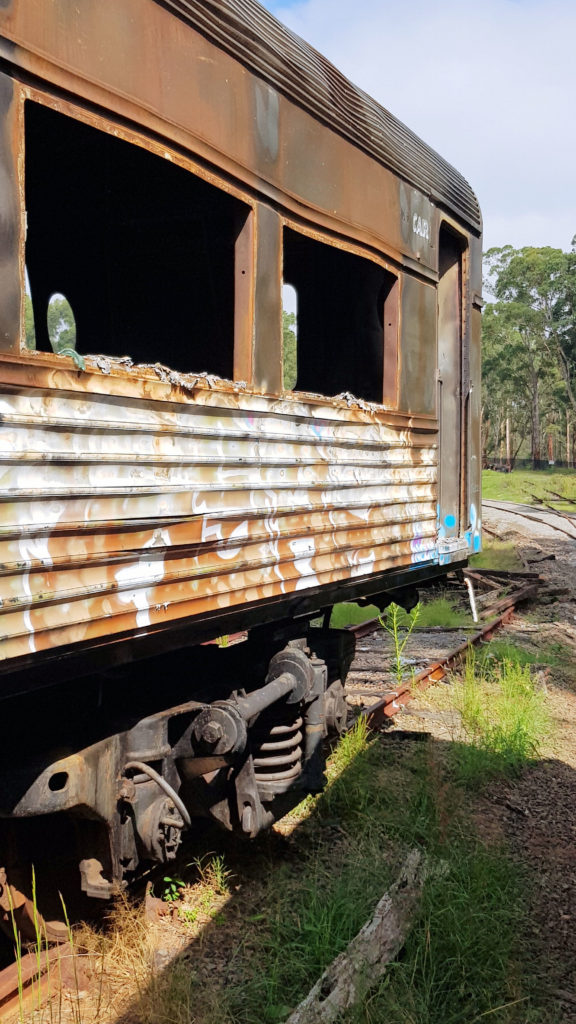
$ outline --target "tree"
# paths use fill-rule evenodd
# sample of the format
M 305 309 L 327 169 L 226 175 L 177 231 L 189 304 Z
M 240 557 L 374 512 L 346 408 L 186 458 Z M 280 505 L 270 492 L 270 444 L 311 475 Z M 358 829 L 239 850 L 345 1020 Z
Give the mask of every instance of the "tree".
M 286 390 L 294 390 L 297 382 L 297 318 L 295 313 L 289 313 L 283 309 L 283 385 Z
M 59 293 L 55 293 L 50 299 L 48 304 L 47 315 L 48 334 L 53 351 L 59 353 L 75 349 L 76 343 L 76 325 L 72 309 L 67 299 Z
M 32 303 L 30 296 L 26 293 L 25 298 L 25 333 L 26 347 L 33 350 L 36 348 L 36 338 L 34 318 Z
M 559 414 L 567 401 L 576 413 L 576 284 L 574 277 L 576 253 L 565 253 L 560 249 L 527 247 L 519 250 L 507 246 L 487 252 L 485 258 L 488 273 L 486 286 L 497 300 L 486 308 L 484 324 L 485 371 L 489 406 L 500 400 L 500 409 L 520 404 L 529 415 L 532 459 L 536 466 L 542 459 L 542 417 L 557 424 Z

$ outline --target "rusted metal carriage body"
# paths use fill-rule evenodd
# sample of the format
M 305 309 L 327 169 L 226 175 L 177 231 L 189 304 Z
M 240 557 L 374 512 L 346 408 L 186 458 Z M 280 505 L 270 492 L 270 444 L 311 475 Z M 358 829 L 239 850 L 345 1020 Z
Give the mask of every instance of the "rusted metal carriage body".
M 0 808 L 6 822 L 65 814 L 87 822 L 80 839 L 83 888 L 104 896 L 143 860 L 171 857 L 182 821 L 174 795 L 191 785 L 214 816 L 253 835 L 268 817 L 261 806 L 305 775 L 327 715 L 324 691 L 342 676 L 342 641 L 324 629 L 310 657 L 309 619 L 338 600 L 399 597 L 463 562 L 480 545 L 479 402 L 480 215 L 474 195 L 458 173 L 252 0 L 82 0 L 4 0 L 0 4 L 0 395 L 2 482 L 0 533 L 0 692 L 12 737 L 4 756 L 5 793 Z M 270 727 L 302 755 L 260 780 L 249 735 L 264 710 L 237 712 L 240 691 L 256 694 L 282 676 L 287 689 L 266 704 Z M 75 311 L 77 355 L 52 352 L 45 316 L 53 294 L 64 294 Z M 222 652 L 196 646 L 237 630 L 252 630 L 242 679 L 223 679 Z M 297 295 L 296 384 L 288 391 L 283 374 L 282 290 L 289 283 Z M 269 667 L 281 650 L 292 666 L 275 672 Z M 220 722 L 208 710 L 216 699 L 228 705 Z M 31 729 L 38 757 L 25 757 Z M 216 786 L 219 799 L 197 793 Z M 107 839 L 91 840 L 103 823 Z

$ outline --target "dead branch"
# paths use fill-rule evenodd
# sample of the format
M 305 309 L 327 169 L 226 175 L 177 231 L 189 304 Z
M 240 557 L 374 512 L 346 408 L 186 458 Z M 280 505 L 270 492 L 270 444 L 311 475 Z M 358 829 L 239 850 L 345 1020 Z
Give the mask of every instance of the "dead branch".
M 379 902 L 373 917 L 350 943 L 346 950 L 335 959 L 309 993 L 288 1019 L 287 1024 L 330 1024 L 345 1010 L 358 1002 L 364 992 L 386 972 L 387 966 L 403 946 L 412 924 L 416 907 L 421 894 L 424 880 L 424 867 L 421 852 L 412 849 L 407 857 L 399 877 Z

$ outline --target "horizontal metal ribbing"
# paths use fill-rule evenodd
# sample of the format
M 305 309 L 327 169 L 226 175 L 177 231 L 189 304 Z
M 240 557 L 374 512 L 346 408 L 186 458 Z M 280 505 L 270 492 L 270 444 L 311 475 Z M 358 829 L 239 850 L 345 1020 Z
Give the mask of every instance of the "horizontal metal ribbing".
M 309 440 L 311 430 L 317 431 L 315 439 L 344 446 L 357 445 L 361 434 L 363 444 L 374 446 L 394 444 L 394 435 L 436 435 L 437 421 L 412 420 L 408 415 L 399 423 L 391 423 L 383 418 L 328 421 L 312 415 L 280 421 L 284 429 L 292 424 L 291 432 L 268 429 L 276 420 L 238 408 L 216 410 L 212 407 L 189 405 L 177 405 L 172 412 L 147 406 L 147 419 L 131 419 L 128 415 L 121 421 L 113 418 L 101 419 L 95 414 L 98 409 L 106 406 L 105 399 L 94 398 L 88 411 L 67 417 L 55 415 L 44 407 L 45 400 L 51 398 L 49 393 L 44 396 L 19 394 L 13 395 L 12 408 L 0 407 L 0 415 L 5 426 L 25 427 L 32 426 L 38 431 L 50 430 L 93 434 L 114 432 L 120 435 L 134 433 L 159 433 L 163 435 L 210 439 L 224 437 L 231 440 L 257 439 L 261 441 L 293 443 Z M 76 396 L 69 397 L 59 393 L 58 406 L 70 405 L 73 414 L 75 405 L 86 408 L 86 401 Z M 250 427 L 239 428 L 237 420 L 250 418 Z M 24 404 L 30 407 L 27 413 L 12 411 Z M 216 425 L 210 426 L 209 420 L 217 420 Z
M 198 602 L 215 603 L 222 607 L 221 599 L 225 596 L 225 606 L 230 607 L 244 603 L 251 599 L 265 599 L 275 593 L 288 594 L 333 581 L 339 576 L 343 580 L 371 575 L 398 564 L 405 564 L 412 553 L 410 540 L 391 544 L 374 546 L 373 557 L 353 562 L 342 560 L 333 564 L 330 556 L 317 556 L 317 567 L 311 566 L 306 572 L 299 572 L 292 563 L 286 563 L 287 573 L 280 576 L 275 565 L 266 566 L 255 573 L 237 572 L 209 577 L 202 592 L 195 591 L 196 580 L 151 583 L 147 587 L 131 588 L 130 593 L 141 594 L 145 600 L 137 604 L 122 599 L 124 595 L 119 591 L 108 591 L 71 595 L 66 605 L 66 615 L 62 616 L 58 602 L 48 602 L 35 607 L 2 610 L 1 620 L 5 644 L 11 638 L 33 634 L 37 639 L 44 632 L 56 632 L 82 625 L 92 627 L 96 635 L 107 632 L 114 618 L 129 614 L 135 620 L 141 619 L 140 626 L 149 626 L 156 616 L 164 621 L 181 617 L 179 607 Z M 420 566 L 433 560 L 435 549 L 432 543 L 429 548 L 421 550 L 410 564 Z M 241 578 L 257 574 L 258 582 Z M 27 627 L 26 618 L 33 628 Z
M 126 532 L 109 532 L 105 534 L 85 533 L 82 538 L 75 538 L 75 558 L 70 554 L 65 533 L 58 538 L 50 531 L 45 531 L 45 535 L 50 537 L 50 552 L 40 544 L 43 557 L 35 553 L 37 541 L 43 536 L 41 532 L 32 540 L 19 538 L 15 543 L 0 539 L 0 577 L 40 571 L 71 569 L 77 570 L 88 566 L 129 564 L 135 560 L 160 554 L 167 558 L 194 558 L 206 552 L 225 552 L 238 546 L 238 529 L 244 527 L 249 531 L 250 543 L 271 543 L 271 537 L 286 543 L 302 537 L 303 531 L 318 537 L 343 531 L 349 534 L 372 530 L 389 529 L 406 524 L 437 522 L 432 500 L 428 497 L 417 503 L 411 502 L 412 515 L 407 515 L 405 502 L 401 504 L 402 514 L 385 516 L 372 515 L 361 521 L 341 517 L 342 522 L 334 523 L 330 514 L 295 512 L 293 525 L 284 525 L 282 521 L 288 517 L 277 517 L 272 535 L 269 521 L 258 518 L 232 519 L 233 526 L 225 519 L 220 520 L 218 528 L 229 527 L 231 533 L 225 538 L 213 540 L 184 540 L 179 537 L 173 539 L 168 532 L 170 527 L 148 526 L 148 546 L 129 545 L 130 534 Z M 197 536 L 203 533 L 202 522 L 188 520 L 177 525 L 193 529 Z M 322 524 L 310 524 L 311 517 L 322 518 Z M 11 561 L 8 552 L 9 546 L 15 549 Z M 56 552 L 60 547 L 66 552 L 60 558 Z M 158 540 L 156 547 L 150 544 L 156 536 Z M 110 547 L 102 546 L 106 540 Z M 172 534 L 176 533 L 172 524 Z
M 230 550 L 209 548 L 193 554 L 162 548 L 152 548 L 142 552 L 137 560 L 133 556 L 120 562 L 92 559 L 68 568 L 46 565 L 36 567 L 25 566 L 0 579 L 0 614 L 18 605 L 44 604 L 54 601 L 68 601 L 79 595 L 95 592 L 146 590 L 150 587 L 150 579 L 142 580 L 141 566 L 145 565 L 149 576 L 155 584 L 155 566 L 162 570 L 161 585 L 180 581 L 197 580 L 224 573 L 258 571 L 277 564 L 281 568 L 295 561 L 332 554 L 340 561 L 348 552 L 374 548 L 436 537 L 436 517 L 431 513 L 421 519 L 411 521 L 407 530 L 406 524 L 386 524 L 380 527 L 334 530 L 292 539 L 276 538 L 266 544 L 245 536 L 239 555 L 239 538 L 233 551 L 234 559 L 230 557 Z M 67 588 L 71 580 L 80 577 L 84 586 Z M 26 584 L 19 593 L 11 595 L 10 590 L 24 580 Z M 38 585 L 37 596 L 32 595 L 31 581 Z M 91 577 L 97 582 L 93 590 L 86 584 Z M 264 548 L 270 549 L 269 558 L 262 554 Z M 354 537 L 355 532 L 363 532 L 364 537 Z M 118 564 L 126 566 L 118 570 Z
M 441 202 L 476 229 L 480 229 L 480 213 L 477 199 L 467 182 L 453 167 L 374 100 L 347 80 L 340 72 L 315 50 L 283 26 L 254 0 L 155 0 L 162 6 L 170 10 L 279 91 L 427 195 Z
M 54 540 L 59 537 L 66 539 L 76 532 L 81 539 L 90 536 L 101 536 L 113 528 L 118 535 L 129 535 L 135 531 L 150 532 L 175 527 L 190 526 L 203 520 L 205 514 L 170 516 L 155 515 L 147 519 L 139 518 L 125 519 L 119 522 L 107 520 L 91 521 L 70 520 L 66 522 L 0 525 L 0 544 L 22 539 L 28 540 L 49 537 Z M 294 509 L 287 506 L 278 506 L 274 512 L 275 520 L 292 516 L 302 518 L 326 514 L 330 517 L 335 516 L 354 515 L 364 519 L 374 508 L 364 502 L 349 502 L 345 505 L 318 504 L 314 507 Z M 224 524 L 231 521 L 238 523 L 243 521 L 254 522 L 262 519 L 262 509 L 212 509 L 208 514 L 210 522 Z M 398 495 L 378 501 L 378 508 L 385 509 L 398 507 L 405 511 L 407 501 L 405 495 Z M 429 488 L 407 499 L 410 506 L 430 502 Z M 397 521 L 404 521 L 402 516 Z

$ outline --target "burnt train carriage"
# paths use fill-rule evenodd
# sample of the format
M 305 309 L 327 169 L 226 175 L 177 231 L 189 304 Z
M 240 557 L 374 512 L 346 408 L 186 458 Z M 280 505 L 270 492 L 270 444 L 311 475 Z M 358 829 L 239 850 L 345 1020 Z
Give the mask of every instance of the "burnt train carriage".
M 1 458 L 0 692 L 3 722 L 0 859 L 12 880 L 25 886 L 21 865 L 37 857 L 54 834 L 76 863 L 84 892 L 106 897 L 144 863 L 172 858 L 191 815 L 205 813 L 252 836 L 271 819 L 282 794 L 322 785 L 318 740 L 343 717 L 341 680 L 351 653 L 344 637 L 327 629 L 310 631 L 308 622 L 339 599 L 403 600 L 479 547 L 479 395 L 480 215 L 475 196 L 456 171 L 252 0 L 3 1 L 0 5 L 0 370 Z M 284 379 L 281 294 L 288 284 L 297 294 L 296 381 Z M 234 649 L 204 643 L 246 629 L 250 639 Z M 66 336 L 54 297 L 74 312 Z

